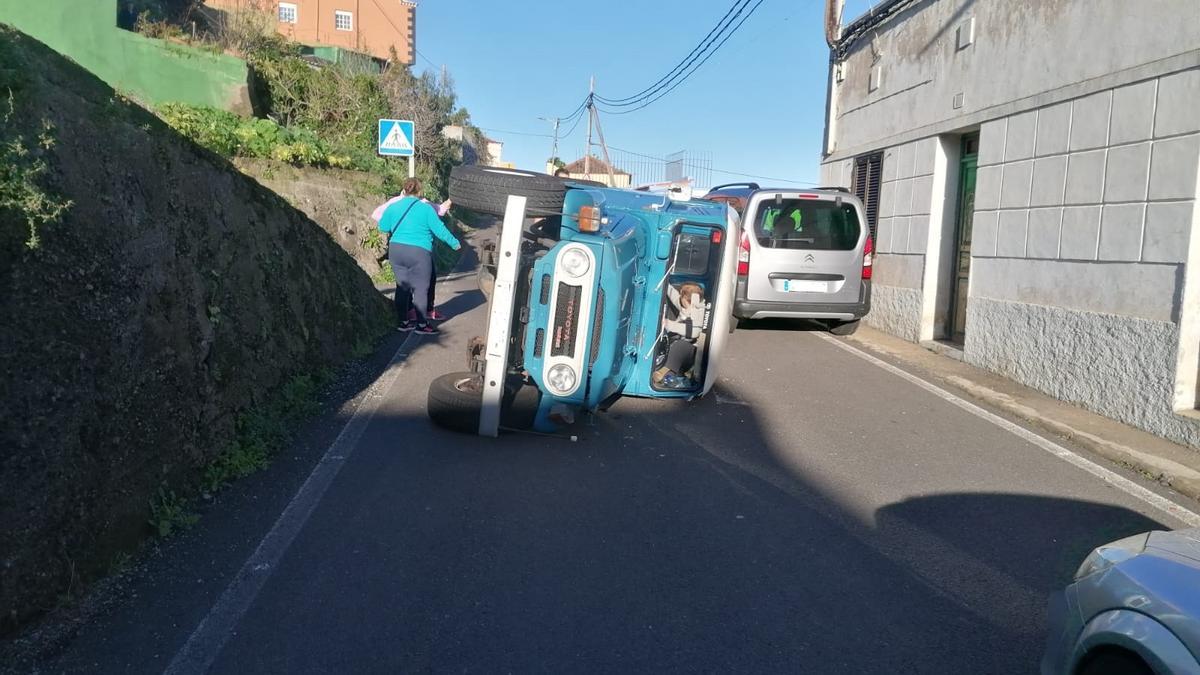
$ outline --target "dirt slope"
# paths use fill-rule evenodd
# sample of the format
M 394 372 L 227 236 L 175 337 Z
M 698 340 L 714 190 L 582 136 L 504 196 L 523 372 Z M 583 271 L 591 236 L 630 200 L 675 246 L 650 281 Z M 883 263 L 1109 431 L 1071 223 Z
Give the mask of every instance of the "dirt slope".
M 250 159 L 239 159 L 234 162 L 239 169 L 282 197 L 317 223 L 370 275 L 379 274 L 381 267 L 376 257 L 376 250 L 383 251 L 383 241 L 376 224 L 370 217 L 374 209 L 388 199 L 381 193 L 379 177 L 349 170 L 301 168 L 266 160 Z M 372 236 L 376 241 L 377 250 L 372 248 Z
M 237 416 L 270 400 L 288 379 L 336 366 L 390 327 L 390 311 L 365 274 L 322 229 L 284 201 L 220 159 L 182 139 L 151 114 L 120 99 L 105 84 L 40 43 L 0 25 L 0 143 L 23 142 L 27 161 L 45 161 L 46 172 L 34 181 L 53 198 L 73 202 L 59 222 L 42 226 L 37 248 L 28 247 L 29 229 L 22 208 L 0 207 L 0 521 L 0 634 L 55 604 L 64 593 L 110 565 L 115 555 L 146 536 L 149 503 L 163 484 L 184 482 L 231 440 Z

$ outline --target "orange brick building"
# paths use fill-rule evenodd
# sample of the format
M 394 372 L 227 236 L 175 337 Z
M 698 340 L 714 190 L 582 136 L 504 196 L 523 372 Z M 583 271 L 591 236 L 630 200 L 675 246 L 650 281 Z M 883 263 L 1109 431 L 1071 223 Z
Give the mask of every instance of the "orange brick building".
M 362 53 L 386 60 L 394 47 L 400 63 L 411 65 L 415 62 L 415 12 L 417 3 L 413 0 L 206 0 L 206 4 L 216 9 L 227 10 L 258 8 L 275 16 L 279 33 L 305 45 L 337 47 Z

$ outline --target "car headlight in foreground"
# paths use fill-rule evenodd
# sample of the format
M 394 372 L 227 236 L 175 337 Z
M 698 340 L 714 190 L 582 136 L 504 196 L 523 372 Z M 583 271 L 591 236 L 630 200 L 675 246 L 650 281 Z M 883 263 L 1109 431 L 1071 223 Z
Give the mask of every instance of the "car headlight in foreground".
M 1079 580 L 1137 556 L 1145 551 L 1150 532 L 1146 532 L 1128 537 L 1097 547 L 1088 555 L 1075 574 L 1075 580 Z

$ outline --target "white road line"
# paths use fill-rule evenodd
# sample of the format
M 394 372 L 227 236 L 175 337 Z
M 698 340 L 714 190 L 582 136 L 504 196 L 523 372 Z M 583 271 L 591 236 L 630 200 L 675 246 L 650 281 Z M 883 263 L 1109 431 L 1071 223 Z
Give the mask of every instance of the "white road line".
M 199 674 L 207 672 L 268 579 L 321 500 L 324 494 L 355 449 L 360 439 L 405 365 L 409 346 L 413 341 L 411 333 L 396 351 L 383 374 L 368 389 L 344 427 L 251 556 L 246 561 L 206 616 L 198 625 L 164 671 L 165 675 Z
M 817 335 L 822 339 L 854 355 L 906 380 L 950 403 L 1015 435 L 1061 459 L 1093 475 L 1112 486 L 1168 514 L 1191 527 L 1200 527 L 1200 515 L 1140 485 L 1135 482 L 1025 428 L 961 398 L 954 394 L 866 352 L 827 335 Z

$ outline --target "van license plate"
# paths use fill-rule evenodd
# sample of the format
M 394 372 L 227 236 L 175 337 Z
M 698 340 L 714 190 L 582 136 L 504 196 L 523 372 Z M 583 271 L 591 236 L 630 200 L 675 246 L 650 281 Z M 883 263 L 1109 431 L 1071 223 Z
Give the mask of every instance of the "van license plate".
M 828 282 L 807 280 L 784 280 L 784 290 L 790 292 L 828 292 Z

